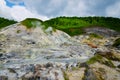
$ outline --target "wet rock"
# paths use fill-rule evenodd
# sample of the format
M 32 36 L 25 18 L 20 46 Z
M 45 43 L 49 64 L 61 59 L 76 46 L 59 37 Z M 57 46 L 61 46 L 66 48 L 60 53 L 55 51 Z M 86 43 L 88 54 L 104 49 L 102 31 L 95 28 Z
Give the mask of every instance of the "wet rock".
M 120 69 L 120 65 L 116 66 Z
M 65 63 L 67 64 L 65 66 L 67 70 L 69 67 L 69 63 Z
M 4 55 L 3 54 L 0 58 L 1 61 L 6 60 L 8 58 Z
M 3 55 L 2 52 L 1 54 L 0 52 L 0 59 Z
M 8 68 L 9 72 L 13 73 L 17 73 L 16 72 L 14 69 L 10 68 Z
M 4 44 L 0 43 L 0 47 Z
M 9 53 L 4 55 L 8 58 L 16 57 L 14 56 L 17 54 L 14 53 Z
M 8 77 L 6 76 L 0 76 L 0 80 L 8 80 Z
M 77 65 L 80 69 L 80 67 L 84 67 L 89 68 L 88 64 L 85 62 L 83 63 L 77 63 Z
M 45 68 L 53 67 L 53 64 L 51 63 L 47 63 L 45 66 Z
M 92 69 L 88 69 L 88 67 L 85 71 L 84 77 L 83 80 L 98 80 L 96 76 L 93 72 Z
M 27 65 L 25 68 L 26 72 L 33 72 L 34 74 L 35 70 L 34 64 L 29 64 L 31 65 Z
M 27 44 L 36 44 L 36 42 L 31 40 L 27 41 Z

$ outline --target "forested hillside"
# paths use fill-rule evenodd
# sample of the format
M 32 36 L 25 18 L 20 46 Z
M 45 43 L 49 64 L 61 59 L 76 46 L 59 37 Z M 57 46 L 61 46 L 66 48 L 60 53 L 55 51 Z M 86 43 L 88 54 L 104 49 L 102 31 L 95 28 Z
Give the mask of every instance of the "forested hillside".
M 71 35 L 77 35 L 85 32 L 84 31 L 83 29 L 87 27 L 104 27 L 112 29 L 117 31 L 120 32 L 120 20 L 119 18 L 105 17 L 59 17 L 55 18 L 48 20 L 42 23 L 46 26 L 51 26 L 57 29 L 63 30 L 64 31 Z
M 17 21 L 5 19 L 6 18 L 0 18 L 0 28 L 2 28 L 12 24 L 17 23 Z
M 22 23 L 22 24 L 27 26 L 28 28 L 35 27 L 35 26 L 40 24 L 45 25 L 46 28 L 50 26 L 56 29 L 57 29 L 61 30 L 67 33 L 72 36 L 77 35 L 84 33 L 84 29 L 88 27 L 103 27 L 112 29 L 117 31 L 120 32 L 120 20 L 119 18 L 107 17 L 56 17 L 58 18 L 49 19 L 51 20 L 43 21 L 38 19 L 32 18 L 28 18 L 20 22 Z M 0 28 L 2 28 L 9 25 L 16 23 L 17 22 L 13 20 L 3 19 L 5 18 L 0 18 Z

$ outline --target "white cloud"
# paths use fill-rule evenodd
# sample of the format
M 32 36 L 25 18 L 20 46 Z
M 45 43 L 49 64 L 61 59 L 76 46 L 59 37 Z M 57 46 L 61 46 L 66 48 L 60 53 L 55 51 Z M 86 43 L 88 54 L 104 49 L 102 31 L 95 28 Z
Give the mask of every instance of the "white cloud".
M 102 7 L 100 6 L 102 5 L 104 0 L 34 0 L 36 1 L 30 0 L 23 0 L 25 5 L 27 8 L 28 9 L 31 11 L 35 11 L 39 14 L 48 16 L 49 17 L 64 16 L 88 16 L 95 15 L 99 12 L 94 10 L 96 9 L 97 10 L 95 7 L 98 6 Z M 101 12 L 102 14 L 102 11 Z
M 97 9 L 98 11 L 101 6 L 101 3 L 102 5 L 104 0 L 69 0 L 69 2 L 68 2 L 66 7 L 64 8 L 63 12 L 61 12 L 62 15 L 75 16 L 94 16 L 98 14 L 98 13 Z
M 3 16 L 8 18 L 12 18 L 16 20 L 20 21 L 28 17 L 32 17 L 39 18 L 43 20 L 49 19 L 46 17 L 52 18 L 50 17 L 63 16 L 107 16 L 105 15 L 109 16 L 113 16 L 120 17 L 120 2 L 119 0 L 108 0 L 110 1 L 106 0 L 33 0 L 35 1 L 31 0 L 6 0 L 16 4 L 22 3 L 20 2 L 23 1 L 25 6 L 16 5 L 12 7 L 11 8 L 6 6 L 5 0 L 1 0 L 0 5 L 0 16 Z M 113 3 L 116 2 L 115 4 Z M 119 3 L 117 2 L 119 1 Z M 111 5 L 112 4 L 114 5 Z M 112 6 L 109 6 L 110 5 Z
M 106 13 L 107 16 L 120 17 L 120 1 L 117 1 L 115 4 L 111 5 L 108 7 L 107 6 Z
M 42 15 L 38 15 L 37 13 L 29 11 L 28 9 L 25 8 L 27 7 L 16 5 L 12 7 L 8 7 L 6 4 L 5 0 L 1 0 L 0 5 L 0 17 L 3 17 L 16 20 L 19 21 L 24 20 L 26 18 L 38 18 L 44 20 L 49 19 L 47 17 Z
M 6 6 L 6 4 L 4 0 L 1 0 L 0 5 L 0 17 L 4 17 L 7 18 L 12 19 L 12 16 L 10 14 L 10 8 Z
M 70 0 L 62 13 L 64 15 L 75 16 L 73 15 L 81 16 L 90 15 L 90 13 L 88 13 L 88 11 L 91 6 L 90 5 L 88 9 L 88 6 L 85 0 L 84 1 L 82 0 L 76 0 L 78 1 L 71 0 L 71 2 Z
M 38 18 L 44 20 L 49 19 L 45 16 L 41 16 L 35 13 L 33 13 L 29 11 L 23 6 L 13 6 L 11 9 L 11 15 L 15 20 L 20 21 L 24 20 L 26 18 Z
M 23 0 L 25 5 L 27 8 L 28 9 L 31 11 L 35 11 L 39 14 L 49 16 L 49 17 L 54 16 L 58 14 L 59 14 L 59 13 L 63 8 L 65 5 L 64 4 L 69 1 L 65 0 L 34 0 L 36 1 L 30 0 Z

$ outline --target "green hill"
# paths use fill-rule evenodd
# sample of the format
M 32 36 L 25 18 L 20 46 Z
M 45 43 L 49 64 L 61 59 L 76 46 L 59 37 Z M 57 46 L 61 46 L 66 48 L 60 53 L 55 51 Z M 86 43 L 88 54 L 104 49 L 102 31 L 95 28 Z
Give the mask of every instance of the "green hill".
M 20 22 L 28 28 L 35 28 L 37 26 L 42 25 L 40 24 L 44 22 L 43 21 L 35 18 L 28 18 L 26 19 Z
M 32 18 L 28 18 L 20 22 L 22 23 L 22 24 L 27 26 L 28 28 L 35 27 L 41 25 L 41 24 L 45 26 L 45 28 L 49 27 L 50 26 L 54 28 L 54 29 L 58 29 L 63 31 L 67 33 L 72 36 L 77 35 L 84 33 L 84 28 L 91 27 L 103 27 L 112 29 L 117 31 L 120 32 L 120 20 L 119 18 L 107 17 L 56 17 L 58 18 L 49 19 L 51 20 L 43 21 L 38 19 Z M 5 18 L 0 18 L 0 28 L 2 28 L 15 23 L 17 22 L 13 20 L 3 19 Z
M 8 26 L 12 24 L 17 23 L 17 22 L 13 20 L 9 20 L 4 18 L 0 18 L 0 29 L 4 27 Z
M 56 18 L 55 18 L 48 20 L 42 23 L 46 26 L 46 27 L 51 26 L 57 29 L 63 30 L 64 31 L 70 35 L 72 36 L 74 35 L 78 35 L 85 32 L 84 31 L 83 29 L 87 27 L 93 27 L 97 26 L 100 27 L 104 27 L 112 29 L 117 31 L 120 32 L 120 20 L 119 18 L 105 17 L 58 17 Z

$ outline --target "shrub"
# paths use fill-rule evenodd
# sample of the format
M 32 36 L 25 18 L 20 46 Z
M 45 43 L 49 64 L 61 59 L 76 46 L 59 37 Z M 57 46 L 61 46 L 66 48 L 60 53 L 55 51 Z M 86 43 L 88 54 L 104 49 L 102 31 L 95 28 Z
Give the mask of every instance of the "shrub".
M 116 47 L 120 46 L 120 38 L 119 38 L 115 40 L 113 44 L 114 47 Z

